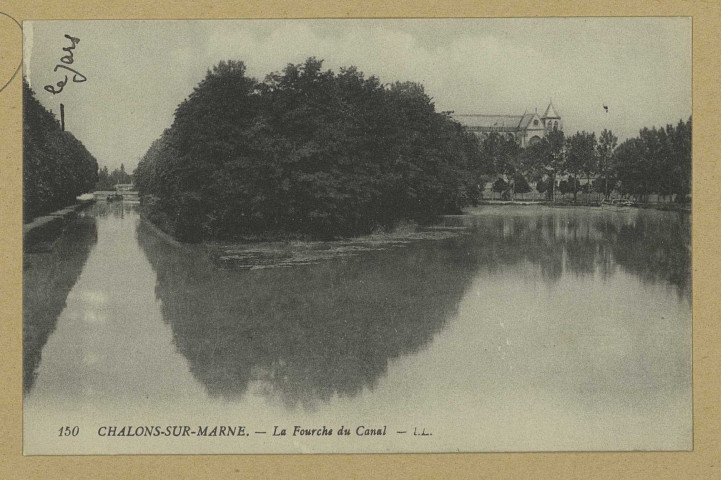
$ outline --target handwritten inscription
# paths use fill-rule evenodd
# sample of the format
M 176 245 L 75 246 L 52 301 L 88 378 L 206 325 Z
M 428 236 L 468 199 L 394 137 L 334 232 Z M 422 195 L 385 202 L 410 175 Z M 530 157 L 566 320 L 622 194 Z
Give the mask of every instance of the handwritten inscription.
M 68 82 L 70 73 L 72 73 L 72 79 L 73 83 L 80 83 L 85 82 L 88 78 L 76 70 L 68 66 L 74 64 L 74 51 L 76 46 L 80 41 L 80 39 L 69 35 L 65 33 L 64 37 L 71 41 L 71 45 L 61 49 L 67 54 L 60 58 L 61 63 L 56 65 L 53 71 L 58 72 L 59 68 L 64 76 L 63 80 L 56 83 L 56 85 L 47 85 L 43 88 L 54 95 L 61 93 Z M 62 70 L 68 71 L 64 73 Z

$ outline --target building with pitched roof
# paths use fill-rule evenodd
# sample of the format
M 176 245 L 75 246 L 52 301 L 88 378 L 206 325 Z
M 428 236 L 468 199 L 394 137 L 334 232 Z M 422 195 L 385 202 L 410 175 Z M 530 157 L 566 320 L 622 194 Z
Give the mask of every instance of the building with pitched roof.
M 548 131 L 555 129 L 563 129 L 562 121 L 551 101 L 542 116 L 536 112 L 519 115 L 497 115 L 475 114 L 454 114 L 453 118 L 460 123 L 469 131 L 484 139 L 493 132 L 503 135 L 510 139 L 514 139 L 520 146 L 524 148 L 540 141 Z

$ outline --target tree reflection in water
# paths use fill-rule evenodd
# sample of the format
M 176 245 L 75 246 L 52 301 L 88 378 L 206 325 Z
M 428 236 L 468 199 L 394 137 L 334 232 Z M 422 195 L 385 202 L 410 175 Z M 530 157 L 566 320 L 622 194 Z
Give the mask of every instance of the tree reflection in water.
M 581 209 L 518 210 L 519 214 L 463 216 L 444 219 L 449 226 L 468 226 L 470 231 L 450 240 L 414 242 L 403 248 L 363 253 L 356 257 L 339 258 L 312 265 L 248 271 L 230 271 L 217 268 L 199 248 L 170 245 L 144 222 L 138 228 L 138 241 L 157 275 L 156 296 L 161 301 L 164 319 L 171 324 L 178 349 L 189 360 L 191 371 L 212 395 L 230 399 L 240 398 L 247 390 L 251 381 L 259 381 L 267 396 L 279 399 L 289 407 L 299 405 L 312 409 L 317 402 L 328 402 L 334 395 L 353 396 L 374 385 L 386 373 L 389 360 L 422 350 L 454 315 L 473 278 L 525 263 L 541 272 L 544 281 L 555 283 L 565 274 L 612 276 L 618 267 L 648 282 L 669 284 L 690 301 L 690 221 L 686 214 L 640 211 L 621 214 Z
M 639 276 L 642 280 L 652 283 L 667 282 L 677 287 L 679 294 L 685 296 L 690 302 L 691 292 L 691 220 L 689 214 L 668 212 L 664 215 L 639 215 L 635 221 L 624 224 L 610 238 L 614 246 L 613 252 L 616 262 L 624 269 Z
M 81 273 L 91 251 L 97 241 L 97 232 L 95 218 L 91 215 L 85 215 L 73 221 L 51 249 L 38 253 L 24 253 L 23 260 L 23 387 L 25 392 L 29 392 L 33 385 L 37 368 L 40 362 L 42 349 L 51 333 L 55 330 L 58 317 L 65 307 L 68 295 Z
M 515 215 L 504 209 L 505 215 L 483 215 L 446 217 L 443 222 L 449 226 L 468 226 L 474 233 L 468 240 L 469 260 L 482 269 L 492 271 L 524 261 L 539 266 L 545 279 L 559 279 L 565 272 L 577 275 L 598 274 L 605 276 L 612 275 L 617 267 L 649 283 L 665 283 L 675 287 L 679 296 L 691 300 L 691 233 L 690 214 L 682 212 L 666 212 L 651 210 L 639 210 L 619 213 L 593 209 L 544 208 L 540 211 L 530 208 Z
M 206 387 L 211 395 L 237 399 L 246 392 L 250 381 L 261 380 L 267 395 L 281 399 L 289 408 L 299 404 L 311 410 L 317 401 L 328 401 L 333 395 L 352 396 L 374 385 L 385 373 L 390 359 L 415 352 L 424 347 L 454 313 L 473 275 L 473 269 L 467 262 L 463 251 L 447 241 L 441 249 L 436 242 L 420 242 L 412 248 L 395 249 L 332 260 L 313 265 L 246 271 L 220 270 L 198 249 L 173 246 L 162 239 L 143 221 L 138 228 L 138 241 L 157 274 L 156 296 L 161 300 L 164 319 L 171 324 L 178 349 L 188 358 L 193 373 Z

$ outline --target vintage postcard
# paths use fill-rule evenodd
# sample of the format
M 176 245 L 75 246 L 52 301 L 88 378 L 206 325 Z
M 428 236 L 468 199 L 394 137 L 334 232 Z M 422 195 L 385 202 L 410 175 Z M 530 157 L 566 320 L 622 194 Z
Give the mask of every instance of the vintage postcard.
M 120 20 L 27 21 L 23 23 L 23 451 L 25 455 L 147 454 L 544 452 L 587 451 L 688 451 L 693 449 L 692 360 L 692 22 L 690 17 L 488 18 L 484 19 Z

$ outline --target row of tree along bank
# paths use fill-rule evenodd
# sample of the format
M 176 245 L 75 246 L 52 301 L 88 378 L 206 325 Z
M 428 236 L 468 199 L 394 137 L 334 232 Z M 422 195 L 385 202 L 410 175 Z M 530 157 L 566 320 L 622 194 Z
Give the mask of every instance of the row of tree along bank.
M 567 138 L 561 130 L 549 131 L 543 140 L 522 150 L 515 141 L 493 133 L 483 140 L 480 171 L 484 176 L 481 181 L 492 181 L 492 191 L 507 196 L 531 192 L 529 182 L 536 182 L 536 189 L 548 199 L 556 199 L 559 193 L 565 198 L 566 194 L 572 194 L 575 202 L 580 191 L 589 199 L 593 193 L 599 199 L 608 199 L 613 192 L 619 195 L 632 197 L 640 201 L 648 201 L 649 195 L 653 194 L 667 198 L 673 198 L 682 203 L 686 202 L 691 191 L 692 146 L 692 121 L 690 117 L 687 122 L 681 121 L 675 126 L 669 124 L 664 128 L 643 128 L 637 137 L 626 140 L 619 145 L 617 137 L 609 130 L 604 130 L 597 139 L 595 133 L 578 132 Z
M 23 216 L 25 224 L 35 217 L 59 210 L 76 202 L 76 197 L 92 190 L 97 181 L 98 163 L 81 142 L 70 133 L 62 130 L 55 116 L 41 105 L 27 82 L 23 78 Z
M 247 76 L 243 62 L 222 62 L 215 66 L 176 110 L 173 124 L 153 143 L 133 174 L 145 216 L 166 232 L 183 241 L 238 237 L 304 235 L 320 238 L 361 235 L 380 227 L 391 228 L 401 221 L 423 221 L 440 214 L 459 213 L 464 206 L 477 204 L 488 181 L 501 191 L 530 192 L 529 182 L 536 182 L 536 188 L 552 199 L 560 177 L 578 193 L 580 178 L 606 196 L 614 189 L 641 197 L 650 193 L 675 194 L 683 200 L 690 190 L 690 149 L 691 121 L 664 129 L 643 130 L 638 138 L 617 145 L 617 137 L 605 130 L 597 141 L 594 133 L 580 132 L 568 138 L 559 130 L 550 131 L 542 141 L 523 150 L 515 141 L 493 134 L 481 141 L 444 112 L 438 112 L 420 84 L 410 82 L 385 84 L 350 67 L 337 73 L 322 70 L 322 62 L 310 57 L 304 64 L 287 66 L 283 71 L 270 74 L 261 82 Z

